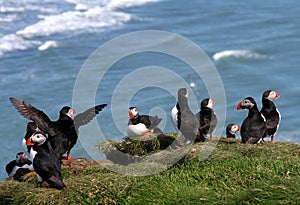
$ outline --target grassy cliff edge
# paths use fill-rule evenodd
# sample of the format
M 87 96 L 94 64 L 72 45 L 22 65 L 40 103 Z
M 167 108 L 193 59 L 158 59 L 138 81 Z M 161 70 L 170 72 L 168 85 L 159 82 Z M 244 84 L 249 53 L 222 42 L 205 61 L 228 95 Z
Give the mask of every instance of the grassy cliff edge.
M 251 145 L 241 144 L 239 140 L 221 138 L 208 157 L 203 158 L 201 154 L 205 145 L 201 143 L 194 144 L 180 161 L 175 165 L 169 168 L 163 167 L 161 172 L 144 176 L 132 176 L 129 170 L 136 170 L 138 165 L 150 173 L 159 166 L 155 161 L 140 162 L 125 166 L 106 163 L 101 166 L 95 162 L 83 159 L 79 159 L 66 163 L 63 167 L 63 176 L 67 189 L 63 191 L 47 188 L 36 188 L 36 177 L 32 175 L 25 176 L 24 182 L 20 182 L 9 180 L 0 183 L 0 204 L 85 204 L 300 204 L 300 146 L 292 143 L 279 142 L 273 143 L 263 143 L 259 145 Z M 167 152 L 170 156 L 179 152 L 171 150 Z M 109 171 L 116 170 L 117 172 Z

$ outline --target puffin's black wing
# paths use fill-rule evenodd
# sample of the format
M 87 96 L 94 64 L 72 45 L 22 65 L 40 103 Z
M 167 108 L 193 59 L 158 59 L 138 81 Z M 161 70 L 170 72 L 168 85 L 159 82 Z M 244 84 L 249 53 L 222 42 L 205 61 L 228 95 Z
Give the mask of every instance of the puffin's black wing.
M 8 175 L 10 175 L 13 169 L 16 165 L 16 160 L 14 160 L 10 162 L 6 165 L 6 171 Z
M 251 121 L 249 118 L 246 118 L 243 123 L 242 126 L 241 132 L 242 142 L 244 143 L 248 143 L 252 144 L 258 142 L 263 135 L 266 129 L 265 127 L 265 123 L 263 122 L 260 123 Z
M 36 108 L 30 104 L 22 100 L 15 98 L 11 97 L 9 98 L 11 102 L 15 107 L 20 114 L 24 117 L 35 122 L 41 130 L 50 134 L 51 135 L 55 135 L 55 131 L 52 127 L 51 125 L 51 121 L 47 115 L 42 111 Z
M 277 128 L 278 124 L 279 124 L 280 120 L 279 114 L 277 113 L 273 114 L 272 112 L 273 115 L 268 116 L 268 119 L 266 116 L 267 121 L 266 119 L 266 125 L 267 129 L 272 129 Z
M 23 176 L 31 172 L 32 171 L 28 168 L 19 168 L 16 172 L 14 176 L 13 175 L 14 180 L 22 181 Z
M 81 126 L 86 124 L 90 122 L 103 108 L 107 106 L 107 104 L 100 104 L 102 105 L 98 105 L 87 110 L 82 113 L 79 114 L 74 117 L 74 123 L 77 129 Z
M 161 121 L 162 119 L 157 116 L 141 115 L 140 116 L 140 123 L 142 123 L 146 125 L 146 128 L 151 130 L 152 129 L 158 126 L 158 125 Z
M 37 153 L 33 161 L 33 166 L 37 174 L 42 177 L 43 180 L 50 184 L 50 186 L 55 188 L 61 190 L 66 188 L 62 180 L 61 173 L 61 163 L 59 159 L 53 151 L 53 150 L 49 141 L 47 142 L 46 140 L 46 144 L 37 147 Z
M 204 130 L 209 128 L 210 124 L 210 122 L 208 122 L 208 121 L 204 116 L 203 118 L 203 114 L 201 114 L 201 111 L 199 112 L 195 115 L 197 120 L 198 120 L 199 128 L 198 127 L 199 131 L 203 132 Z

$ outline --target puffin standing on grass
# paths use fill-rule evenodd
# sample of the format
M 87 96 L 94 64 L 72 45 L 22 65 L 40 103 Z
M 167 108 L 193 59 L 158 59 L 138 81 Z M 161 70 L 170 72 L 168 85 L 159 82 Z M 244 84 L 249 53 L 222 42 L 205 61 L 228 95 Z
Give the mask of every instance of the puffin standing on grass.
M 201 141 L 205 140 L 207 134 L 209 134 L 210 138 L 209 136 L 208 140 L 214 140 L 213 136 L 213 132 L 214 132 L 217 125 L 218 121 L 217 117 L 213 109 L 213 104 L 214 106 L 215 102 L 213 99 L 207 98 L 201 101 L 201 108 L 200 112 L 197 113 L 196 116 L 199 121 L 200 142 Z
M 188 90 L 185 88 L 180 88 L 178 91 L 178 99 L 177 103 L 173 108 L 171 111 L 171 118 L 174 126 L 176 130 L 180 132 L 181 136 L 186 140 L 186 144 L 188 144 L 192 141 L 193 142 L 199 134 L 198 129 L 199 121 L 192 111 L 190 109 L 188 103 Z
M 66 152 L 68 160 L 71 149 L 76 144 L 78 137 L 78 131 L 79 127 L 88 123 L 105 107 L 108 105 L 105 104 L 98 105 L 87 110 L 75 116 L 76 112 L 73 108 L 67 106 L 63 107 L 60 111 L 59 118 L 57 121 L 51 121 L 47 115 L 42 111 L 29 104 L 22 100 L 15 98 L 11 97 L 10 100 L 15 107 L 22 116 L 35 122 L 40 130 L 48 134 L 49 140 L 54 151 L 61 159 Z
M 229 138 L 233 138 L 237 137 L 234 135 L 238 132 L 240 132 L 241 128 L 239 125 L 233 124 L 228 124 L 226 128 L 226 137 Z
M 13 177 L 14 180 L 22 181 L 22 177 L 27 174 L 33 171 L 34 170 L 33 167 L 32 162 L 29 160 L 27 155 L 23 152 L 20 152 L 16 154 L 16 159 L 10 162 L 6 165 L 6 171 L 9 177 Z
M 244 120 L 241 127 L 241 133 L 242 143 L 255 144 L 259 143 L 262 139 L 266 130 L 266 121 L 264 117 L 259 111 L 257 107 L 257 105 L 255 101 L 252 97 L 248 97 L 243 100 L 237 105 L 237 110 L 247 109 L 249 110 L 248 115 Z
M 280 123 L 281 117 L 280 113 L 276 107 L 273 101 L 279 98 L 280 98 L 280 94 L 277 92 L 272 90 L 268 90 L 264 92 L 262 96 L 262 105 L 261 114 L 265 117 L 266 121 L 266 131 L 264 134 L 263 138 L 270 137 L 271 137 L 271 142 L 274 142 L 274 137 L 278 129 Z
M 139 112 L 137 107 L 130 107 L 129 110 L 129 119 L 126 131 L 129 137 L 140 136 L 141 136 L 154 133 L 162 133 L 162 131 L 157 127 L 159 123 L 160 123 L 162 119 L 157 116 L 141 115 L 139 115 Z
M 60 158 L 55 154 L 50 142 L 44 135 L 42 136 L 40 136 L 34 135 L 30 137 L 28 141 L 32 147 L 32 151 L 36 152 L 36 153 L 33 160 L 33 166 L 37 174 L 39 187 L 42 187 L 42 184 L 45 180 L 49 185 L 50 187 L 55 188 L 61 190 L 65 189 L 66 187 L 62 180 L 61 171 L 61 165 Z

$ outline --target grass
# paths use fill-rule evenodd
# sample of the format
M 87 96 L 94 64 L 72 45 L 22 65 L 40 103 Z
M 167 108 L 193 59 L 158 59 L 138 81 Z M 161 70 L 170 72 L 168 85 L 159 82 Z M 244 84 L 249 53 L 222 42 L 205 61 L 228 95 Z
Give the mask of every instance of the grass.
M 36 188 L 36 180 L 34 175 L 26 176 L 23 183 L 10 180 L 0 183 L 0 203 L 5 204 L 91 204 L 242 204 L 300 204 L 300 146 L 295 144 L 282 142 L 270 143 L 264 143 L 260 145 L 249 145 L 241 144 L 239 140 L 221 138 L 219 142 L 208 158 L 201 158 L 201 150 L 205 147 L 203 143 L 194 144 L 189 152 L 184 152 L 185 157 L 172 167 L 168 162 L 161 162 L 162 156 L 168 158 L 179 153 L 173 150 L 164 150 L 153 154 L 153 149 L 150 156 L 144 158 L 138 163 L 132 163 L 126 166 L 122 165 L 109 164 L 105 165 L 108 169 L 88 161 L 81 163 L 74 174 L 74 166 L 63 166 L 63 173 L 64 181 L 67 186 L 66 190 L 62 191 L 46 188 Z M 131 172 L 139 169 L 149 171 L 149 175 L 142 172 L 145 176 L 131 176 Z M 153 170 L 162 168 L 157 174 L 151 174 Z M 109 170 L 117 170 L 115 172 Z

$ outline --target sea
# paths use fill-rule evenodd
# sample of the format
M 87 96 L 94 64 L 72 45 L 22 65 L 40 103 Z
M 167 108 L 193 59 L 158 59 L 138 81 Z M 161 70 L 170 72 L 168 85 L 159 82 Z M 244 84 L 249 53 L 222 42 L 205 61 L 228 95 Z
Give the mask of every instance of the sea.
M 247 110 L 236 110 L 237 104 L 246 97 L 250 96 L 255 99 L 260 110 L 262 93 L 266 90 L 274 90 L 280 93 L 280 98 L 274 101 L 281 114 L 281 123 L 275 138 L 276 142 L 289 142 L 300 144 L 299 112 L 300 92 L 300 37 L 300 2 L 295 0 L 281 1 L 253 1 L 157 0 L 47 0 L 43 1 L 31 0 L 0 0 L 0 134 L 0 182 L 6 179 L 5 165 L 15 158 L 16 153 L 22 151 L 21 142 L 25 134 L 28 120 L 21 116 L 9 101 L 9 96 L 21 99 L 46 113 L 52 121 L 58 118 L 59 110 L 66 105 L 74 107 L 78 114 L 96 104 L 109 104 L 89 124 L 80 128 L 79 141 L 70 153 L 74 157 L 91 157 L 98 142 L 105 140 L 122 140 L 126 135 L 126 127 L 128 119 L 128 107 L 137 106 L 141 114 L 157 115 L 163 119 L 159 127 L 165 132 L 175 132 L 170 116 L 171 109 L 176 103 L 177 90 L 183 86 L 189 89 L 189 99 L 193 112 L 198 112 L 201 100 L 205 98 L 216 98 L 214 108 L 219 120 L 219 125 L 215 135 L 225 135 L 224 129 L 228 123 L 240 124 L 247 115 Z

